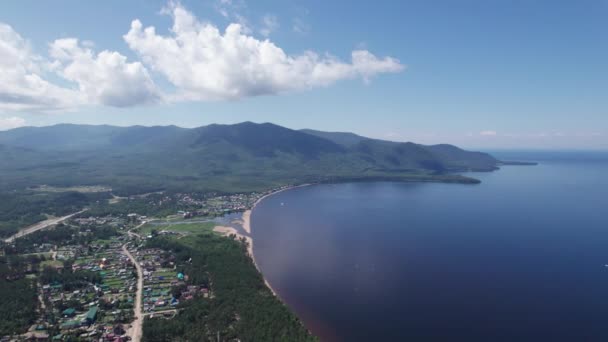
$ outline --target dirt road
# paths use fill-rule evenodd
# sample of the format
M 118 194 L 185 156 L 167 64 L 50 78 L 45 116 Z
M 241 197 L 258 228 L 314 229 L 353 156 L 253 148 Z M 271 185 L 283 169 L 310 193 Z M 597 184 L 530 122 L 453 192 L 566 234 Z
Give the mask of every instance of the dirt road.
M 143 322 L 144 316 L 142 310 L 142 303 L 143 281 L 143 272 L 141 267 L 137 261 L 134 257 L 128 250 L 125 243 L 122 247 L 123 251 L 129 258 L 136 268 L 138 276 L 137 285 L 137 289 L 135 301 L 134 313 L 135 319 L 133 322 L 131 327 L 128 332 L 129 335 L 134 342 L 140 342 L 142 337 L 142 332 Z

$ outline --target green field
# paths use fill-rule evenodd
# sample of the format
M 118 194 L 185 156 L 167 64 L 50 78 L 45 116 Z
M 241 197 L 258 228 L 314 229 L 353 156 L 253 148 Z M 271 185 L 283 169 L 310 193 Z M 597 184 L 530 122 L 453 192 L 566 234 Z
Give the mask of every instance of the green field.
M 40 253 L 30 253 L 24 254 L 21 256 L 26 257 L 32 255 L 34 255 L 40 257 L 44 257 L 46 259 L 51 259 L 52 257 L 52 253 L 50 252 L 44 252 Z
M 43 185 L 37 187 L 33 187 L 28 190 L 43 192 L 75 192 L 88 193 L 107 192 L 111 192 L 112 190 L 111 188 L 103 186 L 80 186 L 62 187 L 58 187 Z
M 137 233 L 144 235 L 149 235 L 154 229 L 158 232 L 165 230 L 177 233 L 196 233 L 204 231 L 209 231 L 213 229 L 217 224 L 213 222 L 205 222 L 201 223 L 190 223 L 159 225 L 147 224 L 138 229 Z
M 47 266 L 56 267 L 62 266 L 64 264 L 60 261 L 56 260 L 46 260 L 41 262 L 40 267 L 43 268 Z

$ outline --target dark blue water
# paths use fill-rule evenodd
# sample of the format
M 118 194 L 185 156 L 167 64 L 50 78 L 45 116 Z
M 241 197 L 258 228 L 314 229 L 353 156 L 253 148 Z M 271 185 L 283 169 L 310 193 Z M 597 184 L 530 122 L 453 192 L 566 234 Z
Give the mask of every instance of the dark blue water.
M 536 157 L 542 163 L 537 166 L 508 166 L 496 172 L 470 174 L 483 182 L 477 185 L 439 184 L 368 183 L 311 186 L 287 191 L 267 198 L 252 213 L 252 226 L 256 258 L 264 275 L 283 299 L 315 334 L 328 341 L 576 341 L 608 341 L 608 253 L 608 155 L 598 158 Z

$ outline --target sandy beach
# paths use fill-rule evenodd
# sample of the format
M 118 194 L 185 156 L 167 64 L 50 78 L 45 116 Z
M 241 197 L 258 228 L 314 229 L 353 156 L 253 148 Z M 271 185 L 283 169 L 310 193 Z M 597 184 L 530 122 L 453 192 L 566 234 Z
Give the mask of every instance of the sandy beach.
M 236 223 L 240 223 L 247 235 L 239 234 L 237 230 L 232 227 L 223 226 L 217 225 L 213 230 L 226 236 L 233 234 L 239 238 L 243 237 L 247 240 L 248 244 L 248 253 L 252 259 L 255 266 L 261 274 L 261 271 L 255 259 L 253 251 L 253 240 L 251 236 L 251 215 L 256 206 L 263 200 L 266 198 L 281 192 L 292 189 L 312 185 L 310 184 L 304 184 L 300 185 L 289 187 L 272 192 L 265 195 L 260 198 L 253 204 L 252 208 L 243 212 L 241 220 L 235 220 Z M 277 294 L 265 278 L 264 280 L 267 286 L 272 292 L 276 297 Z
M 242 217 L 242 226 L 245 231 L 249 234 L 251 235 L 250 216 L 251 218 L 252 209 L 244 211 Z M 256 204 L 260 201 L 259 200 L 255 202 L 257 203 Z M 255 208 L 255 203 L 254 206 Z
M 261 272 L 256 262 L 253 252 L 253 240 L 251 237 L 251 215 L 256 206 L 263 200 L 271 196 L 287 190 L 312 185 L 310 184 L 301 184 L 303 185 L 292 186 L 281 189 L 267 194 L 261 197 L 253 204 L 252 208 L 243 212 L 242 217 L 242 224 L 243 230 L 245 230 L 249 236 L 248 240 L 250 245 L 250 255 L 252 258 L 256 267 Z
M 250 221 L 252 212 L 255 208 L 260 202 L 268 197 L 272 196 L 281 192 L 293 189 L 313 185 L 309 183 L 299 185 L 287 187 L 279 190 L 274 191 L 265 195 L 260 198 L 255 202 L 250 210 L 246 210 L 242 216 L 242 224 L 243 228 L 247 233 L 251 235 L 251 225 Z

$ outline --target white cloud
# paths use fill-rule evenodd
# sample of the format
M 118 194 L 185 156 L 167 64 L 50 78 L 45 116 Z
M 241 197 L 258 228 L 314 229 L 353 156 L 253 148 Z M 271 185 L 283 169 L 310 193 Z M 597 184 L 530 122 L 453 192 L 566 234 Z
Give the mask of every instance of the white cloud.
M 496 136 L 497 134 L 497 132 L 492 130 L 486 130 L 479 132 L 479 135 L 484 136 Z
M 0 110 L 20 110 L 43 111 L 63 109 L 68 107 L 80 100 L 79 94 L 75 91 L 57 86 L 47 81 L 41 76 L 44 70 L 45 62 L 43 58 L 33 53 L 28 43 L 7 24 L 0 23 Z
M 72 38 L 57 39 L 49 44 L 47 57 L 34 53 L 27 41 L 8 25 L 0 22 L 0 112 L 13 111 L 48 112 L 71 110 L 88 105 L 98 105 L 122 107 L 161 102 L 167 99 L 172 101 L 189 100 L 201 101 L 238 99 L 250 96 L 278 94 L 326 86 L 345 79 L 362 79 L 366 82 L 378 74 L 401 72 L 405 67 L 396 59 L 389 57 L 379 58 L 363 48 L 352 51 L 350 61 L 343 61 L 334 56 L 307 51 L 298 55 L 290 55 L 268 39 L 261 40 L 252 36 L 246 19 L 235 11 L 246 7 L 242 0 L 216 0 L 219 7 L 227 10 L 226 15 L 233 22 L 222 32 L 213 24 L 201 22 L 177 2 L 172 1 L 160 12 L 172 15 L 174 23 L 169 35 L 157 34 L 154 27 L 144 28 L 139 20 L 134 20 L 128 33 L 123 37 L 131 49 L 140 55 L 142 61 L 128 61 L 127 57 L 115 51 L 104 50 L 96 52 L 94 42 Z M 267 37 L 280 26 L 276 16 L 269 14 L 263 18 L 259 33 Z M 173 93 L 167 95 L 155 84 L 150 72 L 163 76 L 172 84 Z
M 9 117 L 5 118 L 0 118 L 0 130 L 7 130 L 25 126 L 26 123 L 24 119 L 19 117 Z
M 279 28 L 279 23 L 277 17 L 273 15 L 268 14 L 263 17 L 262 21 L 263 25 L 261 29 L 260 28 L 260 32 L 264 37 L 268 37 L 272 32 Z
M 139 62 L 128 63 L 126 57 L 116 52 L 105 50 L 96 55 L 92 50 L 79 43 L 78 39 L 70 38 L 56 40 L 50 44 L 50 55 L 56 60 L 53 64 L 57 69 L 58 74 L 64 78 L 78 84 L 79 91 L 86 96 L 88 103 L 122 107 L 158 102 L 160 98 L 160 93 L 151 79 L 145 67 Z
M 233 14 L 234 18 L 237 24 L 239 24 L 241 28 L 242 33 L 245 34 L 249 35 L 253 33 L 253 29 L 251 27 L 247 18 L 239 14 Z
M 340 80 L 359 78 L 367 80 L 379 74 L 401 72 L 405 68 L 399 61 L 391 57 L 379 58 L 366 50 L 352 51 L 350 64 L 330 55 L 321 56 L 314 52 L 308 51 L 300 55 L 290 56 L 269 40 L 259 40 L 243 32 L 241 25 L 232 23 L 222 32 L 211 23 L 202 23 L 178 3 L 171 3 L 171 11 L 174 21 L 170 36 L 158 35 L 154 27 L 144 28 L 139 20 L 133 20 L 130 31 L 123 37 L 129 46 L 140 55 L 144 62 L 154 70 L 164 75 L 179 90 L 173 99 L 203 100 L 237 99 L 249 96 L 273 94 L 322 86 L 327 86 Z
M 116 52 L 103 51 L 96 56 L 90 48 L 94 43 L 87 41 L 81 42 L 72 38 L 56 40 L 50 44 L 50 56 L 55 60 L 51 62 L 41 56 L 34 54 L 26 41 L 8 25 L 0 23 L 0 111 L 24 111 L 47 112 L 63 110 L 70 110 L 82 105 L 97 104 L 121 107 L 153 102 L 160 100 L 160 94 L 150 77 L 146 69 L 140 62 L 128 63 L 125 57 Z M 48 77 L 44 76 L 52 72 L 65 79 L 76 83 L 77 87 L 63 86 L 50 82 Z

